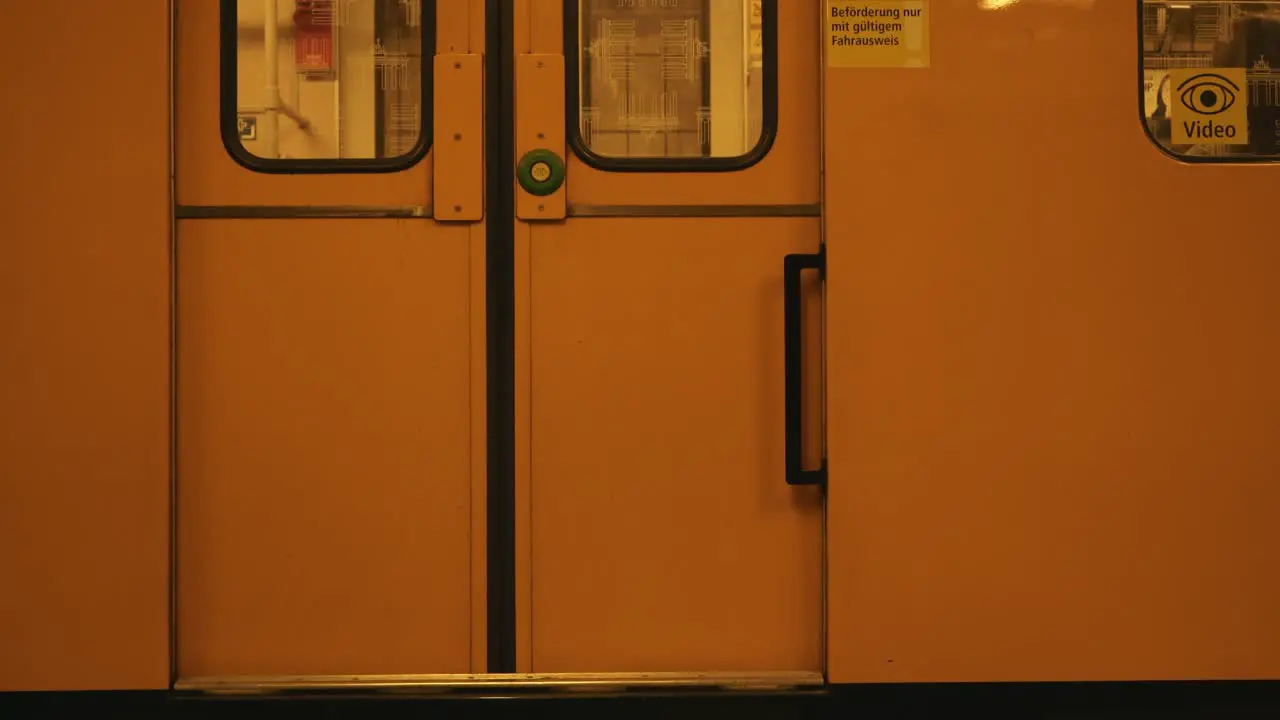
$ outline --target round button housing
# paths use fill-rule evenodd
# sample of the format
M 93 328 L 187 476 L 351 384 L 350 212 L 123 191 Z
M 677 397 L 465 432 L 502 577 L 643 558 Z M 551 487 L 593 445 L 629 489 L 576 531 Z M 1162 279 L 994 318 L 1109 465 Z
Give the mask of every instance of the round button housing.
M 545 149 L 535 149 L 525 154 L 520 160 L 516 169 L 517 180 L 524 191 L 537 196 L 545 196 L 556 192 L 563 184 L 565 173 L 564 163 L 555 152 Z

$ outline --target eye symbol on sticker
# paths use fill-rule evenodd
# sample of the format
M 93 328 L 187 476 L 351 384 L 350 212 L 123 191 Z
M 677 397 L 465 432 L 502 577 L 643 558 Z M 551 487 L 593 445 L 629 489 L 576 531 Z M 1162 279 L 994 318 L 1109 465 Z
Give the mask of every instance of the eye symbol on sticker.
M 1226 111 L 1233 106 L 1240 88 L 1229 79 L 1214 73 L 1201 73 L 1185 80 L 1177 88 L 1179 100 L 1184 107 L 1198 115 L 1216 115 Z

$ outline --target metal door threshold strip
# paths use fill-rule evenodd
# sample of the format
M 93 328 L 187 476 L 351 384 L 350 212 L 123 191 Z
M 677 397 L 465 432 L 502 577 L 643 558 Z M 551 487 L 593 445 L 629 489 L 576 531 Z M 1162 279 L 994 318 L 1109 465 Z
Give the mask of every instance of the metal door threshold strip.
M 820 688 L 824 683 L 823 674 L 815 672 L 705 672 L 701 673 L 655 672 L 651 673 L 539 673 L 517 674 L 354 675 L 203 677 L 180 679 L 175 685 L 174 690 L 219 694 L 258 694 L 336 692 L 417 692 L 536 691 L 540 690 L 623 691 L 630 689 L 789 690 Z

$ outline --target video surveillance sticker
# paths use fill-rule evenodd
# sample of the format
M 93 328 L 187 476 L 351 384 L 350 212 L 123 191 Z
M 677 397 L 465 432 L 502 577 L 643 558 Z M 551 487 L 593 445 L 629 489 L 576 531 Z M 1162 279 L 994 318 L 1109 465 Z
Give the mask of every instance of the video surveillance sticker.
M 1176 145 L 1248 145 L 1248 90 L 1246 70 L 1242 68 L 1186 68 L 1170 70 L 1170 119 L 1172 127 L 1172 143 Z

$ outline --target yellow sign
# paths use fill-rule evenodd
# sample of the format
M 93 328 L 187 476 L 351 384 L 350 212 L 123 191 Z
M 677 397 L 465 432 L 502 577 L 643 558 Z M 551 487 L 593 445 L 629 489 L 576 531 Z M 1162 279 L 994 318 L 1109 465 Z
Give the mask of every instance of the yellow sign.
M 758 26 L 762 24 L 762 0 L 751 0 L 750 5 L 750 10 L 749 21 L 751 25 Z
M 1191 68 L 1169 70 L 1169 111 L 1173 145 L 1241 145 L 1248 144 L 1248 124 L 1247 120 L 1248 90 L 1246 70 L 1242 68 Z
M 1144 112 L 1146 117 L 1151 118 L 1161 103 L 1165 109 L 1164 117 L 1167 117 L 1167 110 L 1171 97 L 1168 72 L 1164 70 L 1144 70 Z
M 883 0 L 879 1 L 827 0 L 824 19 L 827 66 L 832 67 L 858 67 L 871 68 L 908 67 L 923 68 L 929 66 L 929 29 L 928 0 Z
M 762 57 L 762 30 L 758 29 L 752 29 L 750 32 L 749 53 L 754 57 Z

